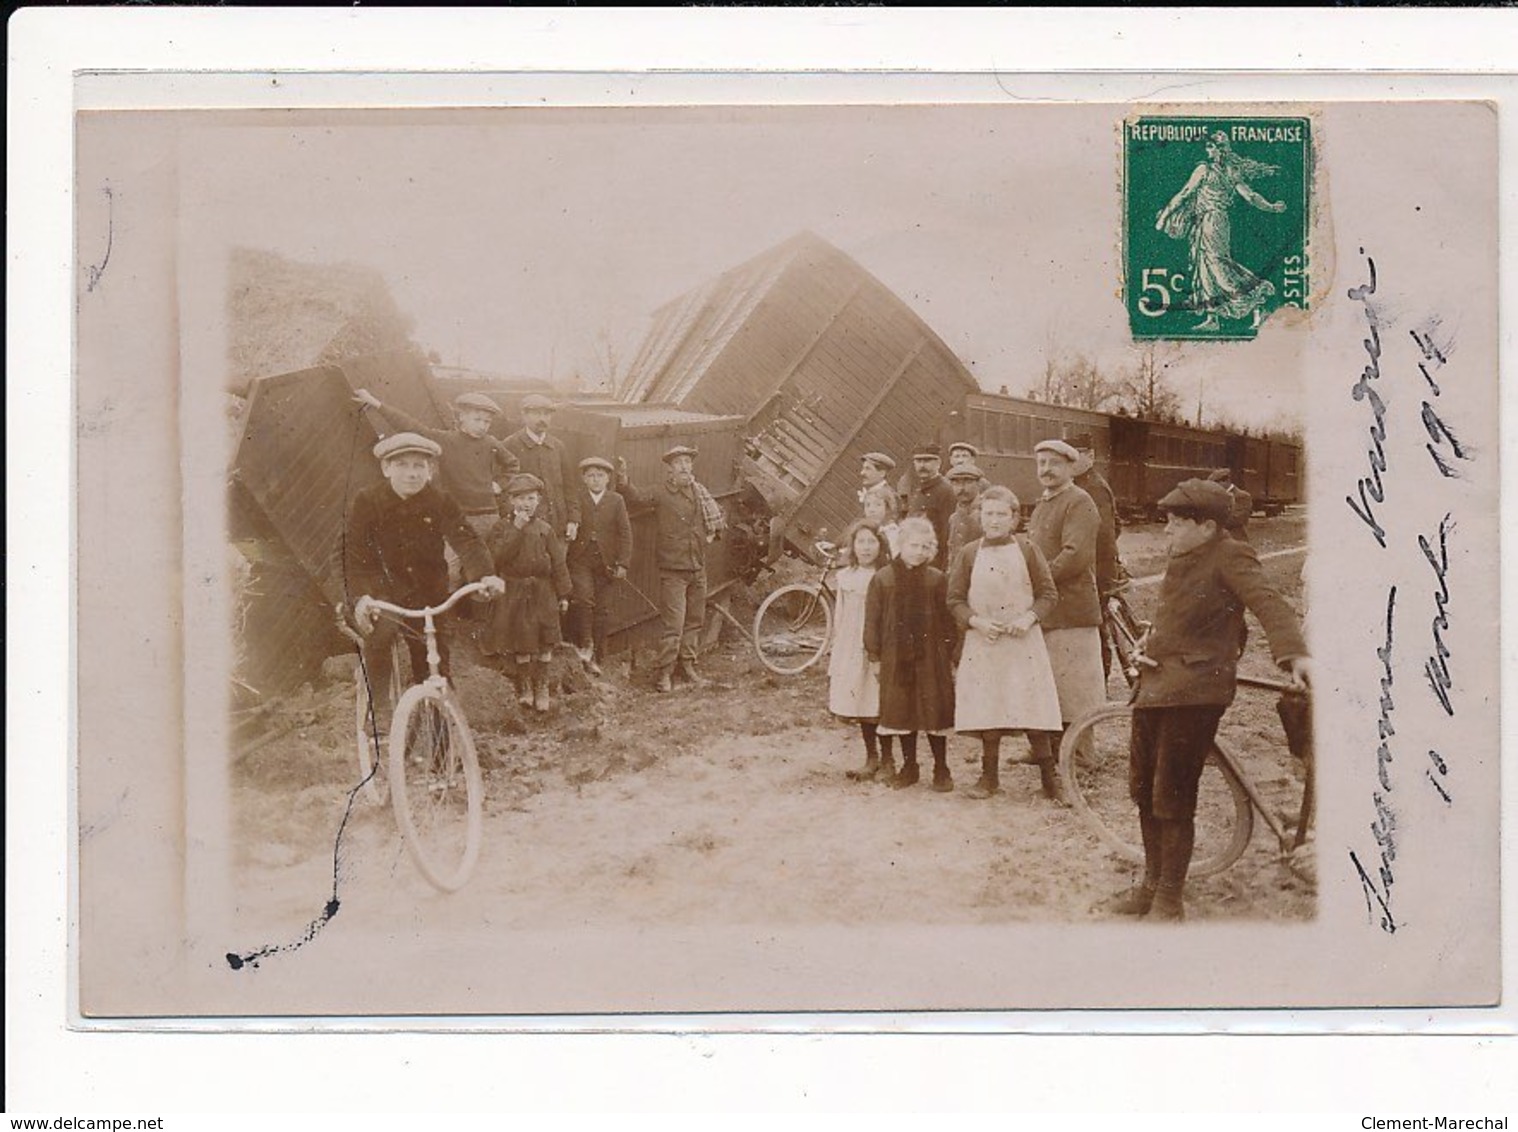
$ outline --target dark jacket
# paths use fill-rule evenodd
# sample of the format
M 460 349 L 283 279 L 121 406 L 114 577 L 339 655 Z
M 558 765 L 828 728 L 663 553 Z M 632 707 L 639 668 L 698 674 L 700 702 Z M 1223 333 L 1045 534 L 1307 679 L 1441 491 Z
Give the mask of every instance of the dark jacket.
M 402 499 L 386 481 L 360 490 L 353 499 L 339 553 L 343 589 L 350 603 L 365 595 L 412 607 L 441 602 L 450 592 L 444 549 L 445 541 L 460 556 L 462 573 L 469 582 L 490 574 L 491 564 L 487 548 L 466 521 L 458 503 L 430 483 L 411 498 Z
M 1096 505 L 1086 493 L 1073 483 L 1053 497 L 1040 499 L 1030 518 L 1027 533 L 1044 555 L 1060 594 L 1060 604 L 1044 624 L 1045 629 L 1092 627 L 1100 625 L 1100 609 L 1094 571 L 1096 540 L 1101 520 Z
M 926 641 L 922 657 L 907 665 L 902 665 L 897 631 L 902 617 L 899 577 L 907 568 L 898 558 L 874 573 L 867 590 L 863 648 L 871 661 L 880 661 L 880 726 L 904 731 L 945 730 L 954 727 L 954 691 L 952 657 L 959 636 L 947 604 L 947 575 L 930 565 L 924 567 L 924 621 Z
M 544 510 L 538 513 L 559 534 L 563 536 L 567 523 L 581 521 L 577 493 L 567 488 L 575 482 L 569 454 L 562 440 L 551 434 L 546 434 L 540 444 L 524 428 L 508 436 L 504 442 L 507 449 L 518 458 L 521 472 L 537 476 L 544 484 Z
M 1242 488 L 1234 486 L 1229 489 L 1232 505 L 1230 516 L 1224 525 L 1226 530 L 1235 537 L 1247 540 L 1247 523 L 1253 511 L 1253 500 L 1251 495 Z
M 571 588 L 563 542 L 544 520 L 535 518 L 519 529 L 509 518 L 503 518 L 491 532 L 489 542 L 498 575 L 506 582 L 506 591 L 494 605 L 490 627 L 483 643 L 485 653 L 534 654 L 551 647 L 560 640 L 558 601 L 569 596 Z
M 1228 704 L 1234 699 L 1237 664 L 1245 637 L 1244 609 L 1254 612 L 1264 629 L 1277 664 L 1308 654 L 1295 609 L 1269 584 L 1256 553 L 1248 543 L 1220 535 L 1192 551 L 1171 558 L 1161 583 L 1158 608 L 1144 649 L 1158 668 L 1143 667 L 1133 701 L 1137 707 Z
M 609 486 L 598 505 L 583 486 L 577 493 L 581 522 L 576 538 L 568 546 L 569 563 L 593 565 L 598 553 L 601 565 L 608 569 L 630 566 L 632 553 L 632 533 L 626 502 L 619 492 Z
M 1096 505 L 1100 521 L 1096 541 L 1094 567 L 1097 588 L 1100 595 L 1108 595 L 1116 591 L 1118 581 L 1121 575 L 1117 549 L 1117 538 L 1121 529 L 1116 507 L 1115 495 L 1108 481 L 1094 469 L 1074 478 L 1074 483 L 1088 494 Z
M 1044 556 L 1026 536 L 1019 534 L 1012 536 L 1022 551 L 1028 571 L 1034 598 L 1031 608 L 1041 625 L 1058 605 L 1059 594 Z M 969 590 L 976 560 L 983 540 L 977 539 L 964 546 L 951 565 L 947 586 L 947 601 L 950 610 L 961 630 L 968 630 L 972 611 L 969 602 Z
M 629 483 L 624 484 L 619 481 L 620 490 L 629 503 L 637 507 L 652 506 L 656 516 L 656 562 L 660 571 L 693 572 L 704 568 L 708 541 L 699 503 L 693 488 L 677 488 L 667 481 L 654 489 L 643 489 Z
M 416 418 L 391 405 L 381 405 L 377 411 L 404 429 L 416 432 L 438 443 L 443 451 L 439 460 L 440 488 L 453 497 L 465 514 L 498 513 L 498 496 L 495 490 L 497 483 L 504 489 L 506 478 L 518 471 L 519 461 L 502 440 L 488 434 L 480 438 L 471 437 L 457 429 L 441 429 L 429 427 Z
M 910 471 L 900 480 L 899 487 L 903 517 L 915 515 L 927 517 L 934 527 L 939 549 L 934 563 L 941 571 L 947 567 L 949 550 L 949 524 L 958 502 L 948 481 L 941 475 L 936 475 L 925 483 L 919 482 L 914 471 Z
M 956 504 L 956 510 L 950 515 L 947 560 L 951 567 L 958 553 L 970 543 L 982 537 L 983 533 L 979 518 L 979 503 L 978 498 L 967 504 Z

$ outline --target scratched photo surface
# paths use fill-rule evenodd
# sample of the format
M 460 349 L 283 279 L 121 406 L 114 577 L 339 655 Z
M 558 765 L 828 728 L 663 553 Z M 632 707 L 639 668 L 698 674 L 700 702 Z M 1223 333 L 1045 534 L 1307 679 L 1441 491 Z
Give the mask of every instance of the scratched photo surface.
M 1492 106 L 1458 103 L 1073 104 L 80 113 L 78 117 L 78 992 L 83 1020 L 164 1015 L 498 1015 L 1187 1007 L 1485 1006 L 1498 1000 L 1497 134 Z M 1078 737 L 1051 781 L 1015 720 L 992 758 L 962 714 L 939 769 L 920 735 L 921 782 L 896 788 L 868 756 L 847 665 L 867 673 L 869 577 L 823 569 L 825 550 L 861 516 L 861 458 L 889 455 L 888 496 L 922 446 L 967 443 L 986 482 L 1013 490 L 1031 539 L 1059 521 L 1047 559 L 1083 555 L 1136 624 L 1177 625 L 1209 601 L 1157 505 L 1183 482 L 1238 511 L 1252 597 L 1232 698 L 1199 787 L 1191 862 L 1178 923 L 1120 913 L 1112 900 L 1144 882 L 1144 844 L 1129 781 L 1129 669 L 1154 689 L 1166 665 L 1114 638 L 1112 669 L 1072 717 Z M 446 617 L 450 688 L 406 693 L 416 720 L 395 740 L 353 604 L 392 576 L 368 554 L 376 507 L 407 528 L 424 570 L 446 571 L 435 531 L 455 543 L 453 583 L 501 574 L 507 594 Z M 1048 665 L 1045 643 L 986 661 L 906 618 L 877 650 L 910 650 L 950 719 L 956 660 L 961 704 L 1001 710 Z M 1089 445 L 1116 520 L 1112 559 L 1042 494 L 1033 447 L 1045 439 Z M 700 562 L 706 608 L 685 639 L 699 677 L 661 692 L 665 606 Z M 373 448 L 407 431 L 444 453 L 425 496 L 399 487 Z M 631 539 L 593 518 L 578 462 L 611 461 Z M 1233 683 L 1212 622 L 1170 661 Z M 684 447 L 701 488 L 669 533 L 669 452 Z M 544 477 L 539 513 L 514 521 L 513 462 Z M 488 398 L 483 437 L 461 433 L 469 395 Z M 537 398 L 552 401 L 547 444 L 524 433 Z M 1285 690 L 1304 647 L 1311 697 Z M 1007 605 L 1032 600 L 1031 553 Z M 391 595 L 448 595 L 444 576 Z M 581 605 L 587 588 L 605 609 L 599 630 Z M 401 665 L 425 685 L 425 646 Z M 1079 648 L 1097 647 L 1094 600 Z M 999 691 L 966 689 L 978 664 Z

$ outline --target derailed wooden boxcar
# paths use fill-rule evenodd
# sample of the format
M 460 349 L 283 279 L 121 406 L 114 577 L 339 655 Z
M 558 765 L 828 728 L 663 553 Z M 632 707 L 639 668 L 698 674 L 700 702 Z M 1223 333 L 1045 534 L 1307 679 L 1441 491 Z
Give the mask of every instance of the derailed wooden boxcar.
M 742 475 L 773 510 L 789 546 L 804 553 L 825 530 L 836 535 L 857 513 L 858 465 L 863 453 L 880 449 L 904 461 L 915 445 L 936 438 L 939 424 L 978 385 L 957 357 L 904 301 L 847 255 L 812 233 L 804 232 L 678 298 L 656 312 L 653 325 L 619 390 L 623 400 L 665 402 L 693 411 L 740 415 L 748 424 Z

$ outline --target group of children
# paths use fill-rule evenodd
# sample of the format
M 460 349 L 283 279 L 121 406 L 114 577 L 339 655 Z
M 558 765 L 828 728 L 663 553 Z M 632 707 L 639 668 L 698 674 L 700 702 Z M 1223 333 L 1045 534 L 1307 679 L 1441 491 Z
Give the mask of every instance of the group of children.
M 508 664 L 521 704 L 543 713 L 551 709 L 548 661 L 563 636 L 562 618 L 587 670 L 599 675 L 607 637 L 607 591 L 616 579 L 625 577 L 631 560 L 632 532 L 625 501 L 610 485 L 614 464 L 596 455 L 579 461 L 581 490 L 570 490 L 564 445 L 546 430 L 554 404 L 535 393 L 523 401 L 524 429 L 502 441 L 489 433 L 500 407 L 482 393 L 463 394 L 455 403 L 456 426 L 434 431 L 362 389 L 354 400 L 409 428 L 383 438 L 374 448 L 385 482 L 359 492 L 350 511 L 343 546 L 343 574 L 365 642 L 366 667 L 382 702 L 389 697 L 387 665 L 380 663 L 400 627 L 373 619 L 369 606 L 374 597 L 411 607 L 439 604 L 460 581 L 484 581 L 493 602 L 478 631 L 481 652 Z M 414 672 L 426 672 L 425 647 L 415 630 L 404 630 Z M 439 633 L 440 668 L 448 675 L 448 634 Z
M 1052 749 L 1061 724 L 1059 703 L 1040 625 L 1059 599 L 1046 560 L 1035 544 L 1017 533 L 1021 503 L 1007 487 L 988 486 L 977 496 L 979 537 L 963 546 L 945 572 L 933 564 L 941 549 L 933 521 L 922 514 L 895 520 L 895 491 L 875 487 L 889 468 L 881 453 L 865 456 L 860 497 L 865 514 L 845 532 L 841 552 L 845 563 L 837 577 L 837 625 L 829 667 L 829 711 L 859 724 L 866 755 L 864 768 L 849 773 L 855 780 L 883 779 L 896 788 L 919 782 L 918 735 L 925 732 L 933 760 L 932 788 L 943 793 L 954 789 L 947 757 L 947 737 L 952 731 L 980 736 L 983 749 L 981 775 L 969 795 L 986 799 L 999 792 L 1000 742 L 1005 734 L 1026 733 L 1048 798 L 1062 796 Z M 894 743 L 900 742 L 901 766 L 896 768 Z

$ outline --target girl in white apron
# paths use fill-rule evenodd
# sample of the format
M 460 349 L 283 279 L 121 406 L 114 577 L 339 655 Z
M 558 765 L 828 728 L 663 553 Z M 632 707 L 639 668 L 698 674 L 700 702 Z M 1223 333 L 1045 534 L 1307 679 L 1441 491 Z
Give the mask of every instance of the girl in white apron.
M 842 719 L 858 723 L 866 754 L 865 767 L 847 772 L 850 779 L 864 781 L 893 776 L 895 769 L 891 736 L 876 736 L 879 713 L 879 681 L 864 650 L 864 624 L 868 586 L 876 570 L 888 561 L 889 553 L 885 539 L 873 523 L 859 519 L 846 530 L 841 550 L 845 564 L 836 575 L 835 629 L 828 669 L 830 679 L 829 711 Z
M 1055 608 L 1059 596 L 1042 553 L 1027 538 L 1014 534 L 1020 512 L 1017 497 L 1006 487 L 991 486 L 979 498 L 984 537 L 966 545 L 951 566 L 947 602 L 965 637 L 955 684 L 956 731 L 982 737 L 982 776 L 968 795 L 986 799 L 999 791 L 999 745 L 1004 733 L 1019 731 L 1026 733 L 1041 773 L 1044 796 L 1057 799 L 1061 796 L 1050 735 L 1061 728 L 1059 701 L 1039 622 Z

